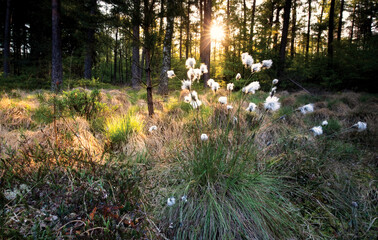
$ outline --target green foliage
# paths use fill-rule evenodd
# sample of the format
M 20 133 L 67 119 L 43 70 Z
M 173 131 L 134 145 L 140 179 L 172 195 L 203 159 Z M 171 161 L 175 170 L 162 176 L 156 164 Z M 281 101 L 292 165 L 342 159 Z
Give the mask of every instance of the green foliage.
M 85 117 L 86 119 L 90 119 L 100 112 L 105 109 L 105 105 L 102 103 L 100 103 L 100 94 L 99 90 L 93 90 L 89 93 L 88 91 L 80 89 L 76 89 L 68 92 L 63 92 L 63 96 L 62 103 L 63 107 L 67 107 L 69 111 L 70 111 L 72 115 L 77 115 Z
M 54 116 L 52 109 L 48 105 L 44 104 L 41 104 L 35 111 L 32 117 L 34 121 L 35 121 L 39 124 L 48 124 L 52 122 L 53 122 Z
M 144 124 L 142 120 L 136 115 L 132 112 L 134 111 L 129 111 L 127 115 L 117 117 L 113 117 L 107 120 L 105 126 L 106 124 L 106 134 L 110 141 L 112 145 L 119 145 L 119 144 L 127 142 L 127 141 L 132 134 L 141 132 L 143 130 Z

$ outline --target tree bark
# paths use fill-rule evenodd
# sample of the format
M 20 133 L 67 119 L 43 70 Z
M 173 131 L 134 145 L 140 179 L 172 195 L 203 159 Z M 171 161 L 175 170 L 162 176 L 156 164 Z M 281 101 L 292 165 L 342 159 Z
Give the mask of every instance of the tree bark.
M 204 21 L 203 30 L 201 33 L 201 43 L 202 41 L 200 52 L 201 50 L 201 62 L 205 63 L 207 65 L 209 72 L 205 74 L 204 75 L 204 85 L 206 88 L 207 84 L 210 74 L 210 64 L 211 44 L 211 38 L 210 34 L 211 24 L 212 2 L 211 0 L 204 0 Z
M 167 22 L 163 51 L 163 59 L 161 73 L 160 75 L 159 94 L 165 95 L 168 94 L 168 80 L 167 71 L 170 69 L 171 65 L 171 53 L 172 39 L 174 28 L 174 0 L 167 0 Z
M 179 59 L 182 60 L 182 48 L 183 32 L 183 18 L 181 15 L 180 20 L 180 24 L 179 39 Z
M 136 89 L 140 87 L 140 67 L 139 63 L 140 59 L 139 48 L 139 40 L 140 38 L 139 33 L 140 17 L 139 19 L 140 4 L 140 0 L 133 0 L 133 17 L 132 21 L 133 27 L 133 31 L 132 52 L 131 71 L 132 79 L 131 77 L 131 82 L 132 88 Z
M 10 28 L 11 14 L 10 3 L 11 5 L 11 0 L 7 0 L 6 3 L 5 25 L 4 28 L 4 42 L 3 59 L 4 77 L 6 77 L 9 75 L 10 71 Z
M 286 49 L 288 32 L 290 20 L 290 14 L 291 4 L 291 0 L 285 0 L 284 13 L 284 20 L 282 34 L 280 49 L 280 55 L 279 53 L 280 59 L 280 63 L 278 69 L 278 74 L 277 72 L 278 77 L 281 77 L 285 66 Z
M 190 39 L 190 0 L 188 0 L 187 5 L 187 15 L 186 34 L 187 36 L 185 45 L 186 49 L 186 58 L 189 58 Z
M 90 19 L 89 23 L 86 23 L 89 25 L 87 29 L 87 42 L 85 59 L 84 66 L 84 78 L 87 79 L 91 79 L 92 77 L 92 70 L 94 50 L 94 46 L 95 36 L 94 38 L 95 32 L 95 26 L 93 26 L 95 12 L 97 8 L 97 0 L 91 0 L 90 3 Z
M 292 21 L 292 25 L 291 42 L 291 48 L 290 53 L 291 57 L 294 57 L 295 51 L 295 47 L 296 29 L 296 20 L 297 10 L 296 12 L 297 4 L 297 0 L 294 0 L 293 4 Z
M 327 0 L 323 0 L 322 5 L 321 13 L 319 23 L 319 27 L 317 37 L 317 54 L 319 54 L 320 48 L 320 44 L 321 36 L 323 28 L 322 25 L 323 17 L 325 2 Z
M 255 20 L 256 4 L 256 0 L 253 0 L 252 11 L 251 21 L 250 38 L 250 47 L 251 53 L 253 52 L 253 48 L 254 44 L 253 45 L 254 31 Z
M 328 41 L 328 56 L 331 58 L 333 58 L 333 43 L 334 35 L 333 37 L 334 29 L 334 14 L 335 4 L 335 0 L 331 0 L 331 4 L 329 18 L 329 24 Z
M 61 84 L 62 84 L 63 80 L 62 62 L 61 41 L 60 18 L 60 0 L 52 0 L 52 75 L 51 90 L 54 91 L 58 91 Z
M 341 39 L 342 25 L 343 14 L 344 8 L 344 0 L 341 0 L 340 9 L 340 13 L 338 27 L 337 36 L 337 40 L 339 43 Z
M 311 2 L 313 1 L 309 0 L 308 1 L 308 24 L 307 28 L 306 45 L 306 56 L 305 54 L 306 61 L 307 63 L 309 50 L 310 40 L 311 23 L 311 15 L 312 11 Z
M 114 71 L 113 82 L 114 84 L 117 83 L 117 58 L 118 42 L 118 26 L 116 29 L 115 39 L 114 54 Z
M 353 9 L 352 22 L 350 34 L 350 44 L 351 42 L 352 44 L 354 31 L 355 19 L 356 3 L 357 2 L 354 2 Z

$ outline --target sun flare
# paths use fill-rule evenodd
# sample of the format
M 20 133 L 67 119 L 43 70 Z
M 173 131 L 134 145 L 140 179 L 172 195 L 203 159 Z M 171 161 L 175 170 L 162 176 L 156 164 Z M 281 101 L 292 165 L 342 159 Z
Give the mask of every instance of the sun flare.
M 220 41 L 224 39 L 224 30 L 222 26 L 217 24 L 214 24 L 211 28 L 211 36 L 212 40 Z

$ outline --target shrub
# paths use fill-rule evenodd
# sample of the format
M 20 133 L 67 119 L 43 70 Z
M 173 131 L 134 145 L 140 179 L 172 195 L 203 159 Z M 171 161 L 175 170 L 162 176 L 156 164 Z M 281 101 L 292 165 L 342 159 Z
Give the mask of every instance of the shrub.
M 94 115 L 98 113 L 105 108 L 104 104 L 100 103 L 100 94 L 99 90 L 93 90 L 90 92 L 80 89 L 76 89 L 69 92 L 63 92 L 63 98 L 62 102 L 63 106 L 68 108 L 72 115 L 76 114 L 84 117 L 87 119 L 91 119 Z

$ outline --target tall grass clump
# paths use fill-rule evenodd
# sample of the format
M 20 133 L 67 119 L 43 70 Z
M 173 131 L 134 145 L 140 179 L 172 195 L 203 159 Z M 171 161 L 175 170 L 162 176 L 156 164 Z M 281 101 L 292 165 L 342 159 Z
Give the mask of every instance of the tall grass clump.
M 126 115 L 118 116 L 110 118 L 106 121 L 106 134 L 108 138 L 110 141 L 111 145 L 115 146 L 126 142 L 130 137 L 133 134 L 142 132 L 144 125 L 143 121 L 142 121 L 138 115 L 133 114 L 133 111 L 129 111 Z

